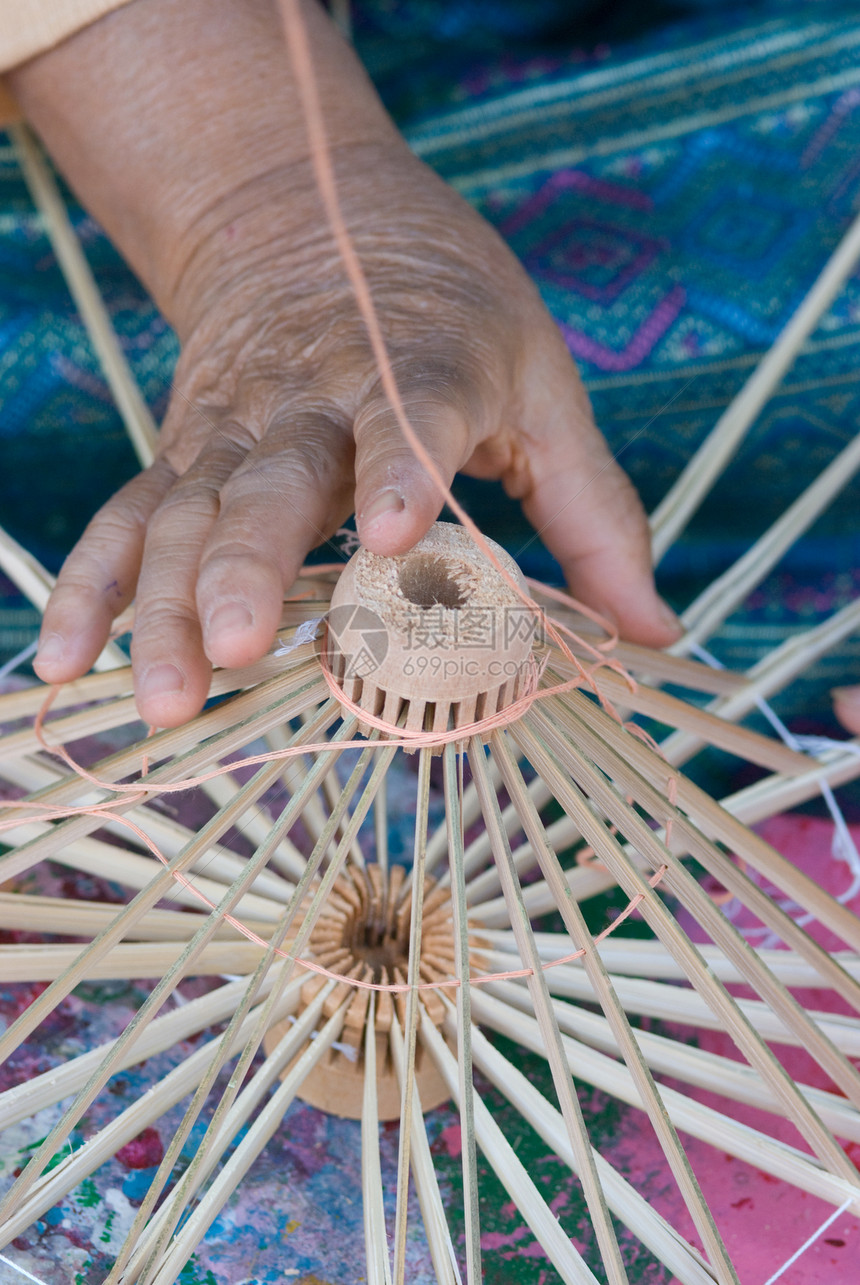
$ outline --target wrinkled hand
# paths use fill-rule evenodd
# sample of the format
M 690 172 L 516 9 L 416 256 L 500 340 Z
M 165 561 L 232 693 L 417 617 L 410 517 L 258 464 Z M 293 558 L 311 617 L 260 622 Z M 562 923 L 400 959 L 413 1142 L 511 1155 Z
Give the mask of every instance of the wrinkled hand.
M 36 670 L 45 681 L 65 681 L 86 671 L 101 651 L 115 616 L 136 599 L 132 653 L 138 710 L 154 726 L 175 726 L 199 711 L 208 691 L 211 667 L 250 664 L 272 646 L 284 596 L 307 552 L 333 533 L 354 508 L 362 544 L 381 555 L 407 552 L 439 514 L 443 499 L 413 456 L 382 393 L 376 363 L 325 219 L 306 157 L 221 190 L 167 257 L 174 265 L 166 311 L 179 332 L 182 352 L 157 460 L 97 513 L 60 575 L 45 617 Z M 574 594 L 614 619 L 625 636 L 658 646 L 674 640 L 678 627 L 653 588 L 647 526 L 638 498 L 593 424 L 587 398 L 560 335 L 524 272 L 491 228 L 409 152 L 397 135 L 335 146 L 337 179 L 344 215 L 366 273 L 410 421 L 449 482 L 458 469 L 477 477 L 502 479 L 558 559 Z

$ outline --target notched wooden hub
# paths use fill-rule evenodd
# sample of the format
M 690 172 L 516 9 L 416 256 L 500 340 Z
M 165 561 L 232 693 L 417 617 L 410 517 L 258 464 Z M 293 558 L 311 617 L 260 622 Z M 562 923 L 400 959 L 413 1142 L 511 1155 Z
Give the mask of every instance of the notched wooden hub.
M 465 726 L 502 710 L 520 697 L 531 674 L 536 625 L 534 613 L 492 563 L 479 551 L 468 532 L 453 524 L 437 523 L 409 554 L 385 558 L 361 549 L 346 566 L 332 596 L 326 645 L 327 662 L 347 698 L 369 713 L 410 731 L 442 731 Z M 517 566 L 502 548 L 488 541 L 501 567 L 524 592 L 525 585 Z
M 407 981 L 412 894 L 403 866 L 393 865 L 388 876 L 373 863 L 362 870 L 355 866 L 339 877 L 313 931 L 309 945 L 312 959 L 334 973 L 383 985 L 403 984 Z M 361 1119 L 365 1066 L 365 1042 L 370 990 L 339 983 L 325 1001 L 324 1016 L 328 1018 L 352 995 L 340 1039 L 300 1088 L 299 1098 L 333 1115 Z M 420 958 L 420 982 L 438 982 L 452 978 L 455 973 L 453 918 L 449 891 L 428 880 L 425 885 Z M 380 1120 L 400 1119 L 401 1093 L 389 1047 L 389 1034 L 395 1009 L 402 1030 L 405 1022 L 406 993 L 377 992 L 375 1026 L 378 1104 Z M 416 1053 L 416 1081 L 423 1110 L 432 1110 L 450 1097 L 440 1073 L 419 1043 Z M 439 996 L 432 988 L 421 991 L 421 1000 L 435 1025 L 441 1026 L 446 1011 Z M 301 1007 L 306 1007 L 325 983 L 324 976 L 312 973 L 302 989 Z M 286 1028 L 282 1023 L 267 1034 L 266 1048 L 274 1047 Z

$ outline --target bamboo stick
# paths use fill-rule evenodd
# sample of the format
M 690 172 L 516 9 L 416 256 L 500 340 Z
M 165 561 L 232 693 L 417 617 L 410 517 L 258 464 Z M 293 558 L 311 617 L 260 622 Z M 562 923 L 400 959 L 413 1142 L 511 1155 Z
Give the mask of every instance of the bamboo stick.
M 680 616 L 686 631 L 682 638 L 667 649 L 672 655 L 685 655 L 694 642 L 703 643 L 764 578 L 795 540 L 805 532 L 860 467 L 860 432 L 849 443 L 756 543 L 722 575 L 716 578 Z
M 379 1128 L 376 1057 L 375 993 L 371 992 L 366 1021 L 364 1047 L 364 1081 L 361 1126 L 362 1188 L 367 1276 L 367 1285 L 392 1285 L 385 1217 L 379 1147 Z
M 565 1285 L 599 1285 L 597 1280 L 575 1246 L 562 1231 L 555 1216 L 543 1200 L 531 1178 L 480 1098 L 475 1099 L 476 1140 L 513 1202 L 520 1211 Z M 455 1101 L 459 1088 L 456 1059 L 424 1011 L 422 1015 L 421 1038 L 443 1076 Z
M 818 1155 L 835 1173 L 850 1173 L 843 1153 L 800 1095 L 788 1075 L 724 987 L 712 976 L 692 943 L 632 863 L 626 861 L 617 840 L 595 822 L 579 793 L 527 725 L 533 717 L 543 731 L 543 719 L 532 710 L 525 720 L 512 729 L 523 750 L 553 784 L 560 803 L 571 812 L 629 897 L 641 896 L 640 912 L 683 966 L 691 982 L 722 1021 L 727 1032 L 751 1064 L 757 1068 L 784 1105 L 785 1110 Z M 776 980 L 756 976 L 756 985 L 808 1033 L 810 1048 L 839 1071 L 840 1079 L 853 1079 L 852 1068 L 845 1072 L 844 1061 L 807 1018 L 775 993 Z M 638 851 L 672 870 L 673 856 L 631 809 L 629 816 L 616 813 L 629 837 L 634 836 Z M 601 776 L 589 768 L 568 742 L 565 746 L 567 772 L 575 768 L 577 780 L 585 782 L 588 793 L 611 817 L 616 810 Z M 707 924 L 718 945 L 721 939 L 748 977 L 753 970 L 745 941 L 725 924 Z M 691 877 L 687 883 L 682 875 L 679 880 L 688 901 L 705 895 Z M 697 918 L 704 910 L 697 904 Z
M 596 1150 L 594 1156 L 611 1210 L 673 1274 L 684 1285 L 713 1285 L 714 1275 L 699 1253 L 660 1215 L 653 1210 L 645 1197 L 623 1178 Z M 476 1063 L 491 1082 L 521 1113 L 523 1117 L 572 1171 L 576 1173 L 575 1158 L 565 1136 L 561 1115 L 515 1066 L 495 1049 L 479 1030 L 474 1035 Z
M 584 948 L 583 969 L 594 997 L 599 1003 L 648 1115 L 666 1160 L 719 1281 L 732 1285 L 739 1285 L 737 1275 L 680 1141 L 665 1109 L 659 1092 L 627 1019 L 623 998 L 614 979 L 605 968 L 577 903 L 571 896 L 555 854 L 545 841 L 540 817 L 530 804 L 523 780 L 505 740 L 498 731 L 491 735 L 491 747 L 511 798 L 520 812 L 524 829 L 535 851 L 540 868 L 556 898 L 556 903 L 574 948 Z M 559 979 L 548 977 L 547 986 L 550 991 Z
M 677 1039 L 637 1029 L 635 1037 L 652 1070 L 727 1098 L 782 1116 L 781 1106 L 755 1071 L 750 1067 L 733 1059 L 684 1043 Z M 554 1007 L 560 1030 L 614 1057 L 620 1052 L 606 1017 L 561 999 L 555 999 Z M 860 1113 L 843 1096 L 798 1082 L 798 1087 L 834 1135 L 852 1141 L 860 1141 Z M 487 992 L 522 1012 L 530 1013 L 530 1004 L 526 988 L 520 983 L 490 983 Z
M 405 1055 L 401 1091 L 400 1133 L 399 1137 L 396 1198 L 393 1278 L 395 1285 L 405 1285 L 407 1203 L 409 1182 L 417 1032 L 419 1019 L 419 993 L 416 987 L 420 977 L 422 926 L 426 871 L 431 755 L 427 748 L 420 751 L 416 799 L 416 814 L 412 871 L 412 891 L 407 982 L 409 986 L 404 1023 Z
M 827 1168 L 806 1153 L 710 1108 L 665 1085 L 660 1092 L 675 1127 L 774 1176 L 837 1206 L 851 1198 L 855 1212 L 860 1212 L 860 1187 L 856 1172 L 846 1168 L 844 1175 Z M 569 1065 L 578 1077 L 631 1106 L 642 1107 L 628 1070 L 619 1062 L 566 1035 L 561 1038 Z M 536 1019 L 489 995 L 482 988 L 473 995 L 477 1021 L 545 1058 L 541 1034 Z
M 860 627 L 860 598 L 846 605 L 818 625 L 788 639 L 749 670 L 743 687 L 731 696 L 718 697 L 707 706 L 708 712 L 728 721 L 738 720 L 756 707 L 758 699 L 768 699 L 799 673 L 828 650 Z M 679 731 L 674 733 L 661 744 L 661 752 L 668 762 L 679 765 L 685 762 L 706 743 L 705 739 L 690 732 Z
M 345 1001 L 300 1056 L 251 1125 L 212 1184 L 175 1237 L 170 1250 L 154 1275 L 149 1277 L 153 1285 L 174 1285 L 179 1273 L 226 1201 L 279 1127 L 286 1111 L 300 1087 L 340 1034 L 347 1006 Z M 286 1061 L 282 1051 L 270 1059 L 274 1063 Z
M 191 1091 L 215 1053 L 219 1038 L 206 1042 L 165 1075 L 106 1125 L 63 1159 L 41 1179 L 13 1218 L 3 1225 L 0 1234 L 7 1240 L 19 1234 L 116 1153 L 118 1149 L 138 1135 L 141 1130 L 154 1123 Z M 297 1003 L 301 982 L 297 980 L 283 999 L 279 1010 L 285 1015 Z M 237 1033 L 233 1049 L 242 1037 L 244 1028 Z M 251 1018 L 246 1016 L 245 1027 L 250 1026 Z
M 33 135 L 25 124 L 11 125 L 8 130 L 31 195 L 44 221 L 46 232 L 89 336 L 140 463 L 144 469 L 153 462 L 158 440 L 158 431 L 125 358 L 101 296 L 52 174 Z
M 413 1115 L 411 1151 L 412 1169 L 437 1285 L 463 1285 L 447 1219 L 433 1165 L 417 1083 L 413 1095 Z M 401 1087 L 406 1073 L 406 1048 L 395 1009 L 392 1014 L 390 1033 L 390 1047 L 396 1074 Z
M 627 1285 L 627 1276 L 603 1191 L 596 1169 L 584 1119 L 564 1060 L 560 1034 L 552 1012 L 548 989 L 531 932 L 531 927 L 512 865 L 510 851 L 500 820 L 498 800 L 485 765 L 484 748 L 475 737 L 470 745 L 469 757 L 474 779 L 480 795 L 485 824 L 492 837 L 494 856 L 500 871 L 504 896 L 508 904 L 511 923 L 523 965 L 532 969 L 528 984 L 552 1074 L 569 1141 L 577 1161 L 578 1172 L 610 1285 Z
M 686 465 L 680 476 L 651 516 L 653 561 L 656 565 L 684 528 L 730 460 L 746 433 L 776 389 L 805 342 L 853 272 L 860 250 L 860 216 L 853 221 L 806 296 L 741 389 L 720 417 L 703 444 Z
M 464 872 L 465 862 L 456 748 L 450 742 L 444 749 L 444 788 L 446 817 L 448 831 L 449 869 L 451 873 L 456 975 L 460 983 L 456 993 L 456 1018 L 461 1139 L 461 1168 L 462 1172 L 467 1281 L 480 1281 L 483 1277 L 481 1252 L 479 1202 L 474 1114 L 474 1091 L 471 1044 L 472 1024 L 470 974 L 470 938 Z

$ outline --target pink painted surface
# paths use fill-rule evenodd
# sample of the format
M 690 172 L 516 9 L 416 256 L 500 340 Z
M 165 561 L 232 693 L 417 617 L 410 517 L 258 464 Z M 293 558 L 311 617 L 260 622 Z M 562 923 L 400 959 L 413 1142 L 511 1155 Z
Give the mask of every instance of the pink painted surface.
M 741 1285 L 763 1285 L 835 1210 L 830 1205 L 728 1155 L 719 1157 L 710 1146 L 684 1137 L 691 1163 L 738 1269 Z M 806 817 L 777 817 L 759 827 L 759 832 L 780 852 L 837 897 L 851 887 L 851 876 L 847 865 L 831 855 L 833 828 L 829 821 Z M 857 1285 L 860 1280 L 860 1219 L 847 1213 L 840 1216 L 780 1279 L 780 1285 Z M 793 1126 L 759 1110 L 736 1105 L 730 1109 L 735 1118 L 805 1151 L 809 1150 Z M 804 1050 L 776 1046 L 776 1051 L 795 1080 L 830 1090 L 833 1083 Z M 663 1167 L 658 1145 L 650 1131 L 618 1142 L 630 1147 L 630 1172 L 657 1175 Z M 695 1244 L 700 1243 L 673 1184 L 659 1185 L 651 1204 Z M 735 902 L 727 903 L 726 913 L 754 944 L 762 943 L 763 933 L 755 934 L 756 920 Z M 700 1032 L 699 1047 L 741 1060 L 731 1041 L 720 1033 Z M 809 1008 L 850 1011 L 823 991 L 808 990 L 796 993 Z M 807 929 L 828 949 L 846 949 L 830 932 L 813 923 Z M 726 1100 L 700 1090 L 685 1090 L 715 1109 L 727 1110 Z M 860 1168 L 860 1144 L 845 1143 L 846 1154 Z M 693 940 L 706 941 L 697 925 L 687 918 L 683 923 Z M 860 914 L 859 894 L 847 903 Z M 729 987 L 736 995 L 752 994 L 744 987 Z M 852 827 L 853 838 L 860 847 L 860 827 Z M 678 1026 L 677 1033 L 684 1036 L 687 1030 Z

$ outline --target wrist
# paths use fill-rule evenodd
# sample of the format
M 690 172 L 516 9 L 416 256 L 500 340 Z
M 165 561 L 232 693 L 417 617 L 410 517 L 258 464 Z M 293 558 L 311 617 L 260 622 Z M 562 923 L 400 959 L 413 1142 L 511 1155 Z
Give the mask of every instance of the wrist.
M 230 229 L 246 244 L 234 247 L 238 257 L 253 256 L 257 224 L 250 210 L 269 191 L 291 207 L 290 227 L 300 227 L 313 189 L 304 119 L 293 84 L 276 4 L 258 0 L 135 0 L 13 73 L 13 87 L 25 111 L 84 204 L 103 225 L 171 321 L 183 330 L 183 285 L 193 278 L 188 267 Z M 313 0 L 306 0 L 305 12 L 328 132 L 334 149 L 405 147 L 354 56 Z

